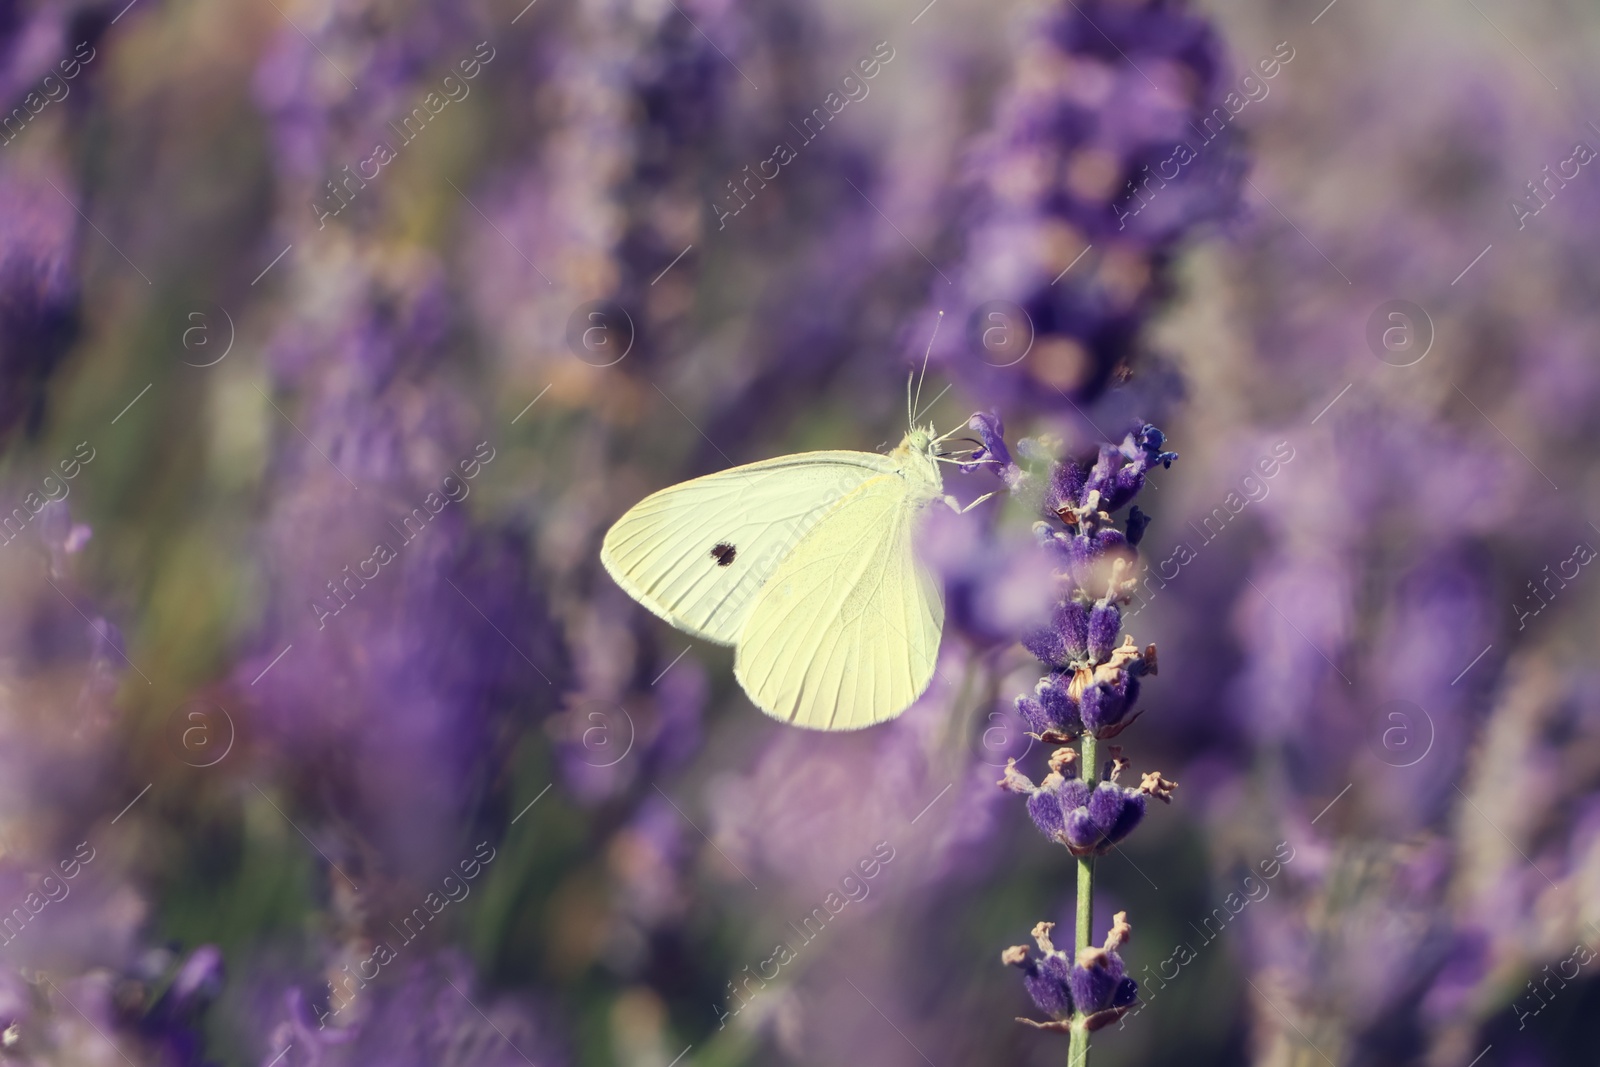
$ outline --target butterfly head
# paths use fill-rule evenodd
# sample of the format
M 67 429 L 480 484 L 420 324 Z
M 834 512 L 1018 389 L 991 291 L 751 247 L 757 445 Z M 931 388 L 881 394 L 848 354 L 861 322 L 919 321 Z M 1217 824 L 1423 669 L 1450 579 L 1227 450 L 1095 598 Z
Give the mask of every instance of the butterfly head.
M 902 447 L 909 451 L 924 455 L 937 455 L 937 438 L 933 426 L 925 428 L 912 428 L 908 433 L 902 443 Z
M 933 426 L 913 427 L 890 454 L 901 464 L 901 469 L 906 476 L 938 486 L 942 480 L 938 472 L 942 440 Z

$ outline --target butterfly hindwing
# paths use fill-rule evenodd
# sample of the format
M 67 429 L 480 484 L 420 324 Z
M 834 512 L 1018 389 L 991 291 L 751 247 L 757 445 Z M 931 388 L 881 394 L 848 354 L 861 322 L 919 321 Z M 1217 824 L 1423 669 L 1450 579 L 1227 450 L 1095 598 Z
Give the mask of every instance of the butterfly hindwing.
M 867 480 L 895 471 L 890 458 L 870 452 L 833 451 L 798 454 L 738 467 L 681 483 L 653 493 L 623 515 L 607 532 L 600 555 L 605 568 L 629 595 L 677 628 L 721 644 L 735 644 L 762 586 L 819 522 Z
M 812 529 L 780 563 L 757 594 L 737 643 L 735 675 L 754 703 L 769 714 L 804 727 L 832 730 L 860 728 L 897 716 L 923 693 L 933 676 L 943 624 L 941 589 L 914 552 L 913 531 L 923 499 L 916 499 L 916 488 L 892 472 L 862 483 Z

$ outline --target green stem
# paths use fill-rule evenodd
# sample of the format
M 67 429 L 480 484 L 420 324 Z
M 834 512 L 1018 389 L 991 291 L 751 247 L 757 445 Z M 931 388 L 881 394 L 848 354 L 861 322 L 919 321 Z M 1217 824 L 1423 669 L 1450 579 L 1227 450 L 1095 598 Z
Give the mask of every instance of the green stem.
M 1074 946 L 1075 954 L 1089 946 L 1091 938 L 1094 855 L 1078 857 L 1076 924 Z M 1080 774 L 1085 784 L 1092 790 L 1097 783 L 1099 770 L 1098 741 L 1091 733 L 1086 732 L 1082 735 L 1080 755 Z
M 1087 1067 L 1089 1047 L 1089 1033 L 1080 1027 L 1075 1027 L 1070 1034 L 1069 1057 L 1069 1067 Z
M 1077 858 L 1077 884 L 1076 917 L 1073 959 L 1090 944 L 1093 909 L 1094 855 L 1087 855 Z M 1098 740 L 1090 733 L 1084 732 L 1081 742 L 1080 774 L 1084 782 L 1092 789 L 1098 780 L 1099 763 L 1098 754 Z M 1069 1067 L 1088 1067 L 1089 1033 L 1082 1026 L 1082 1017 L 1080 1012 L 1070 1036 Z
M 1070 1033 L 1069 1056 L 1069 1067 L 1087 1067 L 1089 1047 L 1089 1033 L 1077 1025 Z

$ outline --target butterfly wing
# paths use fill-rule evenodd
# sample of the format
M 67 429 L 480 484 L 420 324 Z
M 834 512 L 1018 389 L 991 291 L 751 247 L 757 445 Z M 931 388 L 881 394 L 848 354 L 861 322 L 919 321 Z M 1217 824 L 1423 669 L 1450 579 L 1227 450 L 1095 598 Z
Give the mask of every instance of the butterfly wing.
M 646 498 L 622 516 L 604 537 L 600 558 L 609 573 L 630 596 L 675 627 L 716 643 L 735 644 L 758 593 L 781 563 L 825 515 L 868 480 L 896 470 L 890 457 L 867 452 L 830 451 L 799 454 L 737 467 L 668 487 Z
M 935 669 L 944 616 L 941 588 L 914 552 L 913 535 L 918 512 L 927 499 L 915 487 L 891 472 L 864 482 L 815 526 L 783 561 L 758 593 L 737 644 L 735 675 L 753 702 L 772 716 L 801 726 L 827 730 L 858 729 L 899 715 L 926 690 Z

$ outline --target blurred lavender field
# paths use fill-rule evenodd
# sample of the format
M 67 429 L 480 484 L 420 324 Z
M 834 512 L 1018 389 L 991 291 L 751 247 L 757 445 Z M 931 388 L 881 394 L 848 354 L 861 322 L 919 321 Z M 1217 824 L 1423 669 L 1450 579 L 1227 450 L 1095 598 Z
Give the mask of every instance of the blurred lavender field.
M 256 0 L 0 2 L 0 1062 L 194 1065 L 1063 1065 L 1066 1040 L 1017 1024 L 1034 1006 L 999 954 L 1042 918 L 1073 928 L 1073 867 L 999 786 L 1008 758 L 1045 759 L 1013 702 L 1040 674 L 1021 642 L 1049 607 L 1024 493 L 931 521 L 925 548 L 946 582 L 948 618 L 934 687 L 900 719 L 853 734 L 806 733 L 762 716 L 731 678 L 732 654 L 671 629 L 628 598 L 598 565 L 604 530 L 649 491 L 727 466 L 810 449 L 886 450 L 904 434 L 905 381 L 940 323 L 922 396 L 941 431 L 982 411 L 1079 457 L 1154 422 L 1179 461 L 1149 469 L 1138 590 L 1122 627 L 1161 654 L 1123 744 L 1181 788 L 1100 865 L 1096 939 L 1126 909 L 1138 1006 L 1094 1037 L 1095 1064 L 1561 1067 L 1600 1062 L 1600 576 L 1600 469 L 1589 430 L 1600 427 L 1599 14 L 1537 1 L 1064 0 L 1033 4 L 747 0 Z M 945 477 L 963 501 L 1005 486 L 976 470 Z

